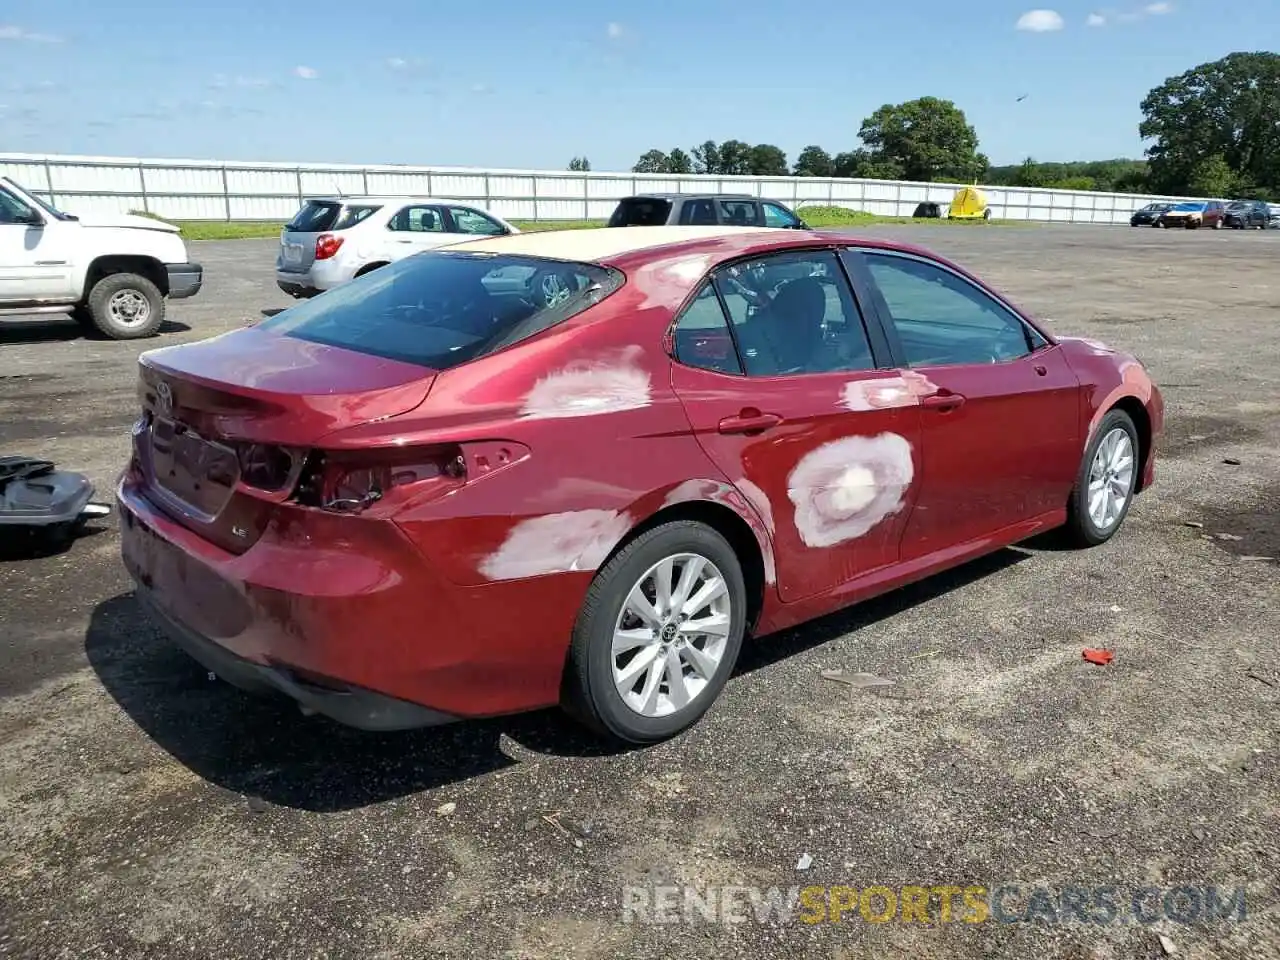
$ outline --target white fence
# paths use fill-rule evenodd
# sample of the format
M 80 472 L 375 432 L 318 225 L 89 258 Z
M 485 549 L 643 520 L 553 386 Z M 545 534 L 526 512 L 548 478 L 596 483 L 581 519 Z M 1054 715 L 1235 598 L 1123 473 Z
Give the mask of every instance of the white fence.
M 469 200 L 505 218 L 521 220 L 594 220 L 607 218 L 619 198 L 639 192 L 723 191 L 758 195 L 799 207 L 826 203 L 889 216 L 910 216 L 921 201 L 948 204 L 960 184 L 927 183 L 802 177 L 744 177 L 428 167 L 197 161 L 0 153 L 0 172 L 69 212 L 93 214 L 143 211 L 171 220 L 248 220 L 284 222 L 292 217 L 305 197 L 344 195 L 420 195 Z M 1081 191 L 983 186 L 994 219 L 1081 223 L 1125 223 L 1133 211 L 1151 201 L 1189 199 Z

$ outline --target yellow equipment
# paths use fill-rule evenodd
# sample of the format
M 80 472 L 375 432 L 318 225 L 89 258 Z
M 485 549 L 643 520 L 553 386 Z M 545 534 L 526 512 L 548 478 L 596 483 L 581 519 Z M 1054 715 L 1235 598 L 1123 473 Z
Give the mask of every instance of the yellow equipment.
M 966 186 L 956 192 L 951 202 L 949 210 L 949 218 L 974 220 L 979 219 L 990 220 L 990 211 L 985 196 L 976 186 Z

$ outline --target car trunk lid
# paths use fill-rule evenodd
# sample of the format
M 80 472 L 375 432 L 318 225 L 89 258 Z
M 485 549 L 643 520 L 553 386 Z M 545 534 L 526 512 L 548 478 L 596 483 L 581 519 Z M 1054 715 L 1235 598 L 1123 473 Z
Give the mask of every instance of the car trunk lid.
M 426 398 L 435 374 L 429 368 L 248 328 L 196 343 L 142 354 L 138 390 L 144 412 L 134 427 L 135 454 L 147 496 L 166 514 L 223 548 L 237 553 L 255 542 L 275 508 L 290 496 L 301 474 L 309 448 L 337 428 L 391 417 L 413 410 Z

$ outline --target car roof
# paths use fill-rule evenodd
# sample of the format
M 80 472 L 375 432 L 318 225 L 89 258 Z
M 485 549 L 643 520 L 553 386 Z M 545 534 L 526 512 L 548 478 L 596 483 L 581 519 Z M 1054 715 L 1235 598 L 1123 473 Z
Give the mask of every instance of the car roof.
M 943 263 L 947 261 L 928 251 L 911 245 L 878 239 L 862 238 L 841 231 L 825 230 L 797 231 L 792 228 L 713 226 L 642 226 L 541 231 L 467 241 L 448 247 L 451 251 L 500 253 L 604 264 L 630 270 L 654 262 L 691 255 L 709 256 L 718 261 L 736 257 L 792 248 L 840 244 L 881 248 L 924 256 Z
M 399 203 L 454 204 L 483 210 L 482 201 L 418 195 L 346 196 L 330 195 L 320 196 L 305 196 L 304 202 L 311 202 L 368 205 L 389 205 Z
M 740 193 L 707 192 L 703 193 L 678 192 L 647 192 L 630 195 L 623 200 L 636 199 L 654 199 L 677 200 L 700 199 L 736 199 L 759 200 L 765 199 L 752 194 Z

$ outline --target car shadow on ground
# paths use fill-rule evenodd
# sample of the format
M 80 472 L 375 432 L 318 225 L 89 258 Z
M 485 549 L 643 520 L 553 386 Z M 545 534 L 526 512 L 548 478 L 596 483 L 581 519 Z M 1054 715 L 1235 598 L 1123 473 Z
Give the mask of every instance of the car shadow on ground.
M 346 811 L 495 772 L 518 762 L 504 736 L 524 750 L 553 756 L 602 757 L 624 752 L 629 748 L 597 738 L 557 710 L 459 723 L 419 731 L 377 734 L 348 729 L 320 717 L 304 717 L 289 700 L 254 697 L 217 680 L 157 632 L 131 592 L 100 603 L 92 613 L 84 644 L 88 660 L 107 691 L 148 736 L 196 775 L 227 790 L 283 806 L 316 812 Z M 1023 551 L 1007 549 L 841 612 L 745 645 L 736 672 L 755 671 L 999 571 L 1029 556 Z
M 34 528 L 14 526 L 0 528 L 0 563 L 5 563 L 48 558 L 65 554 L 80 540 L 86 540 L 110 531 L 109 527 L 85 526 L 73 530 Z
M 53 320 L 11 320 L 0 317 L 0 345 L 15 345 L 48 342 L 67 342 L 79 339 L 105 339 L 98 335 L 85 332 L 76 322 L 60 317 Z M 165 320 L 156 335 L 188 332 L 192 329 L 189 325 L 178 321 Z
M 325 813 L 357 808 L 490 773 L 516 764 L 502 734 L 529 751 L 564 756 L 604 756 L 621 750 L 595 738 L 555 710 L 477 721 L 461 722 L 418 731 L 376 734 L 346 728 L 319 716 L 305 717 L 288 699 L 256 697 L 209 677 L 207 671 L 157 632 L 131 592 L 100 603 L 92 613 L 85 640 L 86 657 L 107 691 L 148 736 L 196 775 L 223 788 L 283 806 Z

